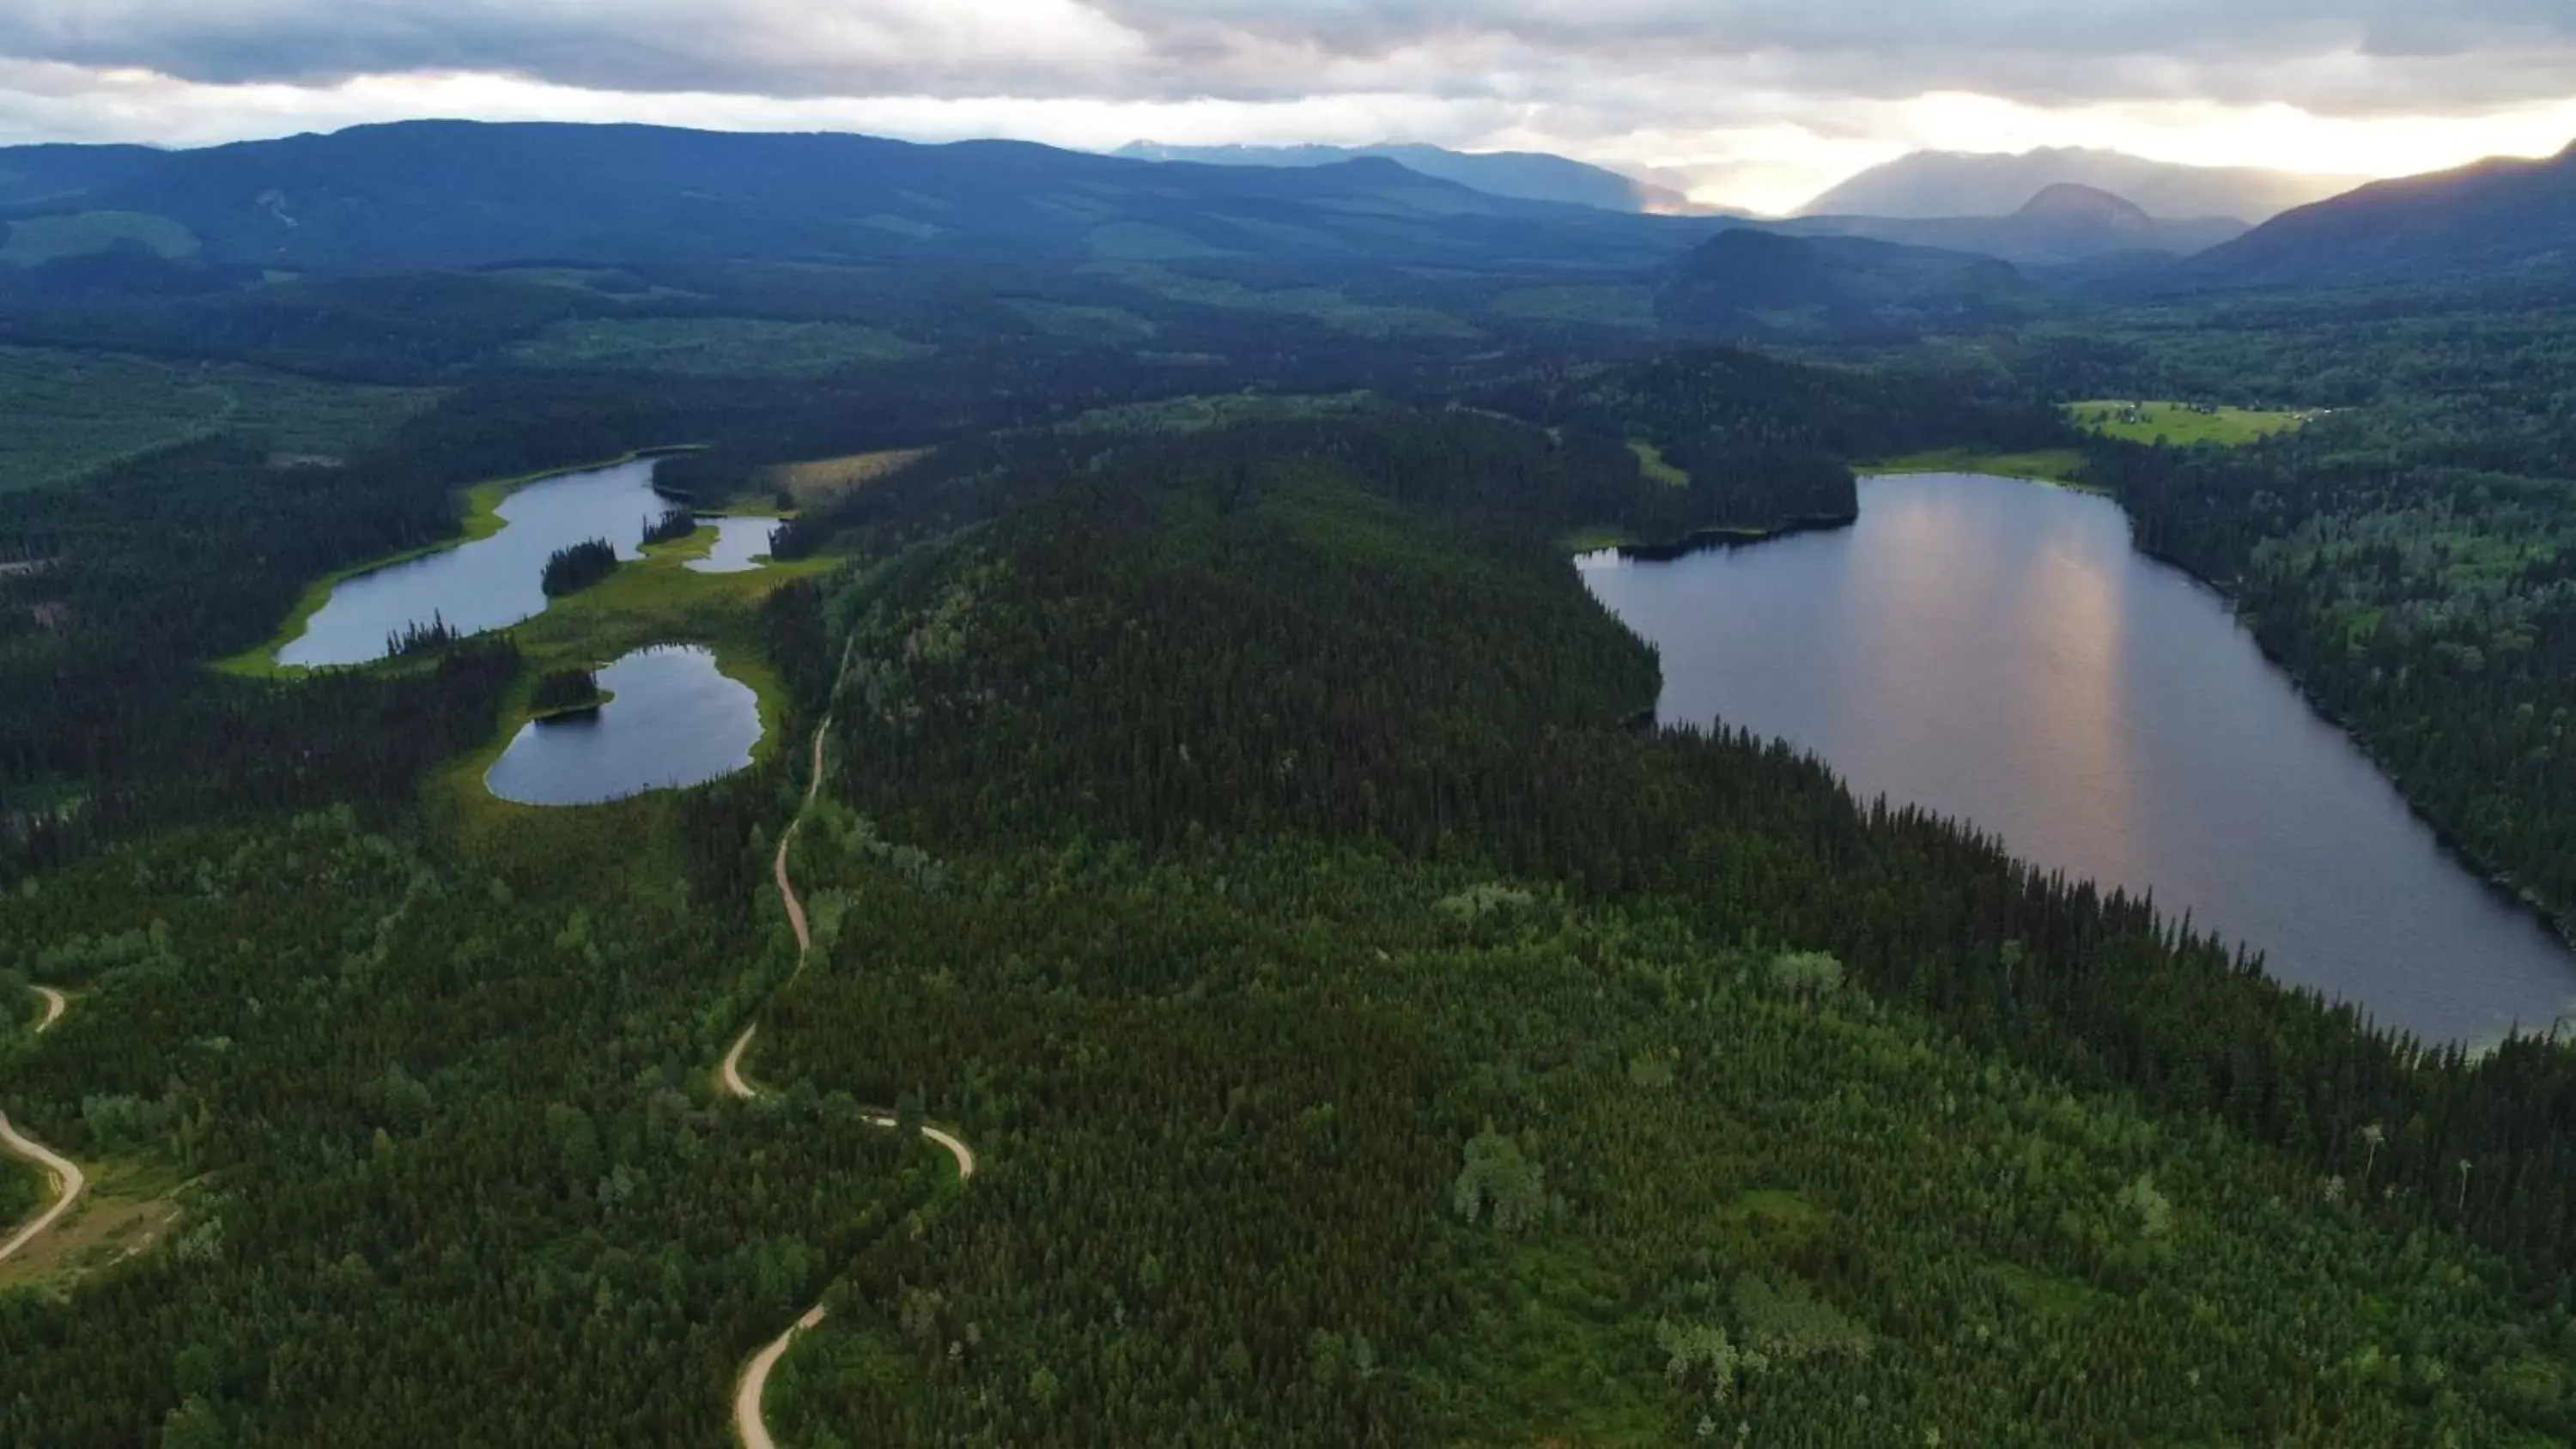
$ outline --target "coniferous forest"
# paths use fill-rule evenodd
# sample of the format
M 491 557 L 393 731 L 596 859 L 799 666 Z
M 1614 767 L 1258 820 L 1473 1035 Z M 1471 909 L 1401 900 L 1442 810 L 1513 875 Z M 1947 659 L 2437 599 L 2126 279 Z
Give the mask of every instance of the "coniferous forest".
M 2576 1056 L 2544 1034 L 2480 1049 L 2396 1037 L 2145 900 L 2015 858 L 1974 824 L 1850 796 L 1827 763 L 1744 733 L 1654 728 L 1660 661 L 1588 595 L 1567 554 L 1608 543 L 1662 552 L 1849 522 L 1864 467 L 1910 456 L 2056 455 L 2130 511 L 2140 544 L 2227 590 L 2266 649 L 2470 852 L 2556 908 L 2576 899 L 2576 802 L 2565 797 L 2565 409 L 2511 377 L 2566 356 L 2545 319 L 2429 296 L 2373 312 L 2126 309 L 1970 338 L 1867 332 L 1764 352 L 1534 324 L 1467 337 L 1420 319 L 1486 303 L 1499 282 L 1226 275 L 1142 301 L 1095 273 L 941 272 L 936 296 L 816 267 L 660 262 L 599 295 L 464 272 L 293 285 L 272 296 L 9 313 L 10 335 L 434 394 L 343 454 L 317 460 L 224 430 L 0 495 L 0 1110 L 87 1174 L 83 1201 L 0 1269 L 0 1445 L 722 1445 L 748 1365 L 799 1322 L 756 1398 L 779 1444 L 2521 1445 L 2576 1437 Z M 653 480 L 680 507 L 519 625 L 462 635 L 438 617 L 371 665 L 297 670 L 275 652 L 346 577 L 476 536 L 500 481 L 682 444 Z M 509 804 L 486 781 L 522 732 L 624 729 L 608 661 L 670 643 L 702 646 L 758 716 L 751 764 L 707 784 L 564 808 Z M 552 365 L 530 339 L 567 323 L 789 320 L 908 336 L 925 355 L 759 378 L 738 366 Z M 2059 405 L 2123 395 L 2334 410 L 2241 449 L 2091 437 Z M 791 511 L 760 569 L 698 572 L 705 523 L 743 507 Z M 0 1242 L 57 1190 L 17 1154 L 0 1158 Z M 1296 303 L 1211 314 L 1220 288 L 1297 283 Z

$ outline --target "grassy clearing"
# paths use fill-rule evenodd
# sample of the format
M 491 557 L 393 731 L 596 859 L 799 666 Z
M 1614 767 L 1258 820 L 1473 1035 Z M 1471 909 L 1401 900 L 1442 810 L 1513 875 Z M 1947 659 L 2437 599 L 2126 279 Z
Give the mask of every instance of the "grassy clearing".
M 1691 480 L 1687 472 L 1669 463 L 1654 444 L 1640 439 L 1630 439 L 1627 445 L 1638 458 L 1641 472 L 1647 479 L 1677 488 L 1689 488 Z
M 1007 298 L 1003 304 L 1049 335 L 1087 340 L 1117 342 L 1140 342 L 1155 336 L 1160 329 L 1149 319 L 1123 308 L 1062 303 L 1033 298 Z
M 146 1162 L 81 1163 L 88 1180 L 88 1190 L 66 1215 L 0 1266 L 0 1293 L 23 1289 L 53 1296 L 66 1293 L 79 1279 L 139 1255 L 167 1239 L 185 1216 L 189 1191 L 194 1186 L 174 1169 Z
M 885 479 L 905 467 L 929 455 L 932 449 L 908 449 L 861 453 L 797 463 L 774 465 L 761 473 L 760 486 L 765 492 L 785 491 L 800 508 L 814 506 Z
M 91 211 L 65 215 L 28 218 L 8 225 L 6 245 L 0 247 L 0 263 L 27 266 L 104 251 L 120 244 L 135 244 L 166 258 L 183 259 L 195 256 L 200 250 L 200 239 L 184 225 L 157 214 L 113 211 Z
M 647 282 L 630 272 L 612 268 L 555 267 L 513 267 L 493 270 L 484 275 L 555 287 L 623 300 L 683 299 L 696 297 L 700 294 Z
M 2085 461 L 2081 452 L 2071 449 L 2007 452 L 1960 447 L 1855 465 L 1857 471 L 1865 475 L 1893 475 L 1935 473 L 1974 473 L 2042 481 L 2087 491 L 2099 491 L 2082 482 Z
M 1559 537 L 1556 542 L 1560 551 L 1576 554 L 1597 552 L 1601 550 L 1636 544 L 1640 541 L 1634 534 L 1619 528 L 1607 526 L 1596 526 L 1574 530 Z
M 1203 431 L 1250 422 L 1290 421 L 1353 412 L 1375 405 L 1374 395 L 1364 392 L 1322 395 L 1204 394 L 1096 409 L 1057 425 L 1062 431 L 1176 434 Z
M 2094 400 L 2069 404 L 2068 417 L 2080 428 L 2098 435 L 2139 443 L 2163 442 L 2175 446 L 2210 444 L 2231 447 L 2247 445 L 2268 436 L 2298 428 L 2319 414 L 2311 412 L 2269 411 L 2227 407 L 2206 408 L 2178 402 Z
M 1514 289 L 1496 295 L 1486 309 L 1494 315 L 1526 321 L 1560 322 L 1635 329 L 1652 329 L 1658 322 L 1652 291 L 1644 286 L 1610 285 L 1549 285 Z
M 341 458 L 386 434 L 439 399 L 438 390 L 376 387 L 331 383 L 231 364 L 175 365 L 134 357 L 0 346 L 0 491 L 67 481 L 159 448 L 225 432 L 265 438 L 277 453 L 308 458 Z
M 635 319 L 577 319 L 557 322 L 534 338 L 513 346 L 510 355 L 520 362 L 551 369 L 653 372 L 692 376 L 806 376 L 921 357 L 936 350 L 876 328 L 843 323 L 774 321 L 738 318 L 639 318 Z
M 1341 332 L 1364 337 L 1423 336 L 1472 337 L 1476 329 L 1450 315 L 1427 308 L 1378 305 L 1355 301 L 1336 288 L 1302 287 L 1262 290 L 1231 281 L 1194 277 L 1149 265 L 1101 263 L 1087 269 L 1166 300 L 1207 307 L 1301 317 Z

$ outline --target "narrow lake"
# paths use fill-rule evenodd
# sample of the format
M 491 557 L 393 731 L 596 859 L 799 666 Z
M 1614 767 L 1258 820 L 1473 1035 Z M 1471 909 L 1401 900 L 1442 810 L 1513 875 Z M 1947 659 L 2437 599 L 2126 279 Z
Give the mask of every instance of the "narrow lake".
M 540 582 L 545 561 L 558 549 L 595 538 L 606 538 L 626 560 L 639 557 L 642 529 L 668 507 L 650 488 L 655 459 L 641 459 L 536 481 L 511 492 L 496 509 L 504 527 L 489 537 L 351 577 L 335 587 L 328 601 L 276 656 L 282 664 L 309 666 L 361 664 L 387 656 L 389 636 L 436 618 L 467 635 L 504 627 L 538 614 L 547 606 Z
M 754 570 L 769 552 L 772 536 L 782 523 L 777 517 L 738 516 L 704 520 L 717 528 L 719 534 L 705 557 L 688 561 L 684 567 L 692 571 L 706 573 L 733 573 Z
M 1915 802 L 1986 828 L 2031 862 L 2153 893 L 2160 909 L 2262 951 L 2274 976 L 2361 1004 L 2378 1020 L 2433 1039 L 2488 1043 L 2516 1025 L 2539 1030 L 2576 1006 L 2576 961 L 2540 922 L 2454 860 L 2350 739 L 2316 715 L 2211 590 L 2132 550 L 2127 516 L 2110 500 L 2003 478 L 1932 475 L 1864 479 L 1854 527 L 1652 564 L 1596 554 L 1579 561 L 1592 592 L 1662 654 L 1664 723 L 1731 723 L 1819 754 L 1861 794 Z
M 762 732 L 757 697 L 749 687 L 720 673 L 713 653 L 698 646 L 666 645 L 631 652 L 596 673 L 601 689 L 613 696 L 595 714 L 524 724 L 485 778 L 486 788 L 497 797 L 523 804 L 563 806 L 603 803 L 651 791 L 706 783 L 748 767 Z

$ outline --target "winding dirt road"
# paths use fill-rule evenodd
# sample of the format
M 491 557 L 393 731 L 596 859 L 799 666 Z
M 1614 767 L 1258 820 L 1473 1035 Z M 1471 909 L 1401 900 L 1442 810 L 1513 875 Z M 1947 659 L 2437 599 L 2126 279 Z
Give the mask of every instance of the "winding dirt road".
M 768 1378 L 797 1335 L 818 1325 L 826 1315 L 825 1306 L 817 1304 L 748 1361 L 735 1393 L 733 1415 L 736 1432 L 745 1449 L 777 1449 L 763 1418 L 762 1405 Z M 811 950 L 810 923 L 789 875 L 788 860 L 792 842 L 819 791 L 824 744 L 832 720 L 826 715 L 813 739 L 810 780 L 798 813 L 780 839 L 773 863 L 773 878 L 799 947 L 795 973 L 800 973 Z M 757 1031 L 756 1020 L 745 1027 L 726 1052 L 718 1071 L 719 1084 L 727 1094 L 746 1101 L 758 1097 L 758 1090 L 741 1072 L 741 1062 Z M 947 1151 L 955 1162 L 961 1182 L 971 1180 L 977 1168 L 977 1158 L 965 1141 L 941 1129 L 924 1124 L 920 1135 Z M 897 1119 L 889 1113 L 870 1112 L 864 1120 L 880 1129 L 897 1127 Z
M 68 1212 L 86 1188 L 86 1178 L 78 1165 L 14 1129 L 4 1112 L 0 1112 L 0 1149 L 30 1161 L 52 1176 L 59 1195 L 53 1204 L 0 1245 L 0 1261 L 6 1261 Z M 60 991 L 38 985 L 34 989 L 46 1002 L 46 1014 L 34 1029 L 40 1034 L 50 1029 L 62 1016 L 68 1003 Z

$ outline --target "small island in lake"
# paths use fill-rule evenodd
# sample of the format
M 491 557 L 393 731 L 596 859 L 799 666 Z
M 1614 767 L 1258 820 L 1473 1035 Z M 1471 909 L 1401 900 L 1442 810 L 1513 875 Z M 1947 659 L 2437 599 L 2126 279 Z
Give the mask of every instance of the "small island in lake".
M 538 680 L 531 697 L 531 715 L 537 722 L 550 722 L 576 718 L 596 717 L 599 708 L 610 697 L 601 689 L 595 672 L 585 669 L 551 671 Z

